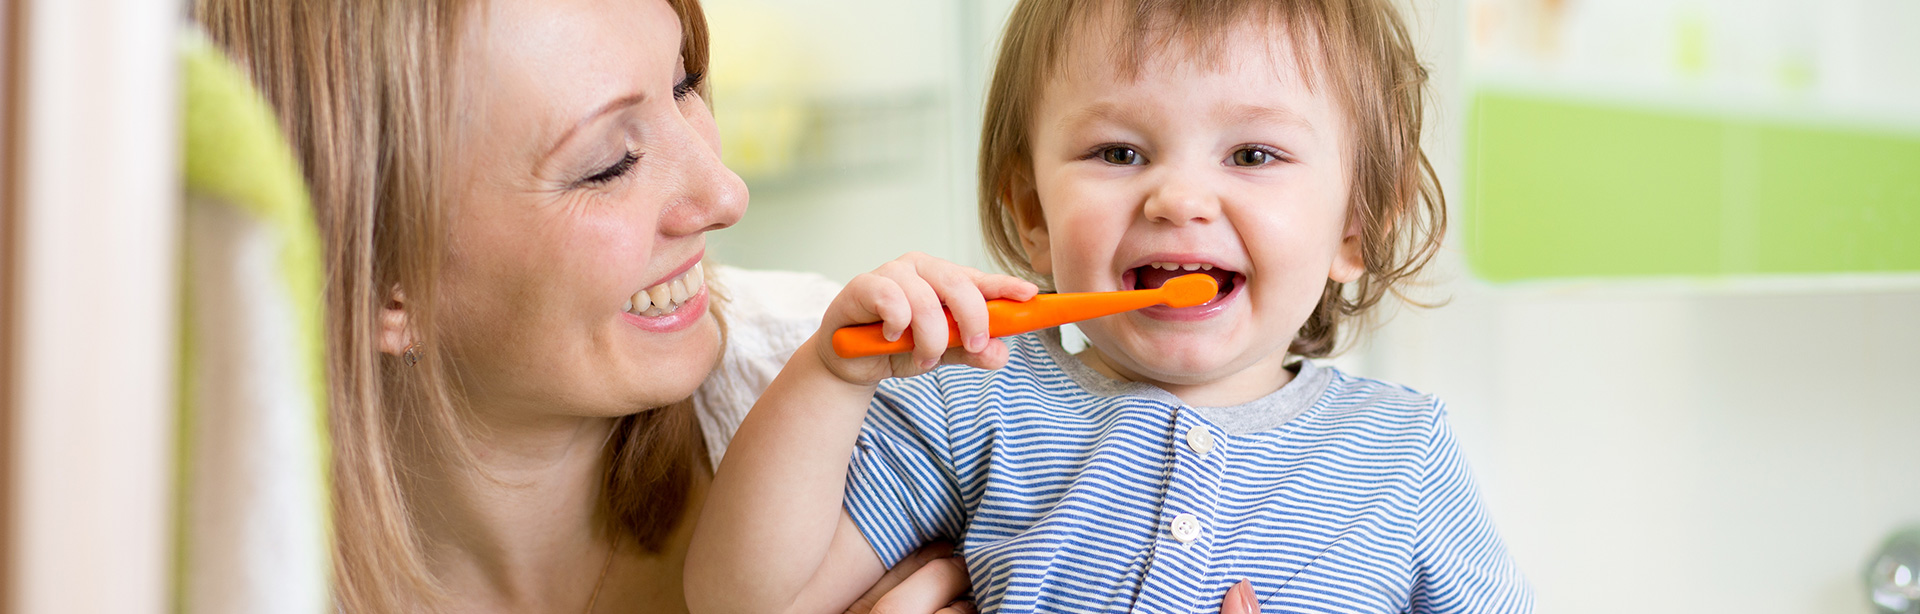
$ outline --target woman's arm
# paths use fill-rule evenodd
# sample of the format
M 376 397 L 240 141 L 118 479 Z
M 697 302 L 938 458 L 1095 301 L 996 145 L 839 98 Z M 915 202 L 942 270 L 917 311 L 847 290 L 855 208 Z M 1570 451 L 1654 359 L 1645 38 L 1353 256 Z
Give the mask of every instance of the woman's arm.
M 918 376 L 944 361 L 994 369 L 1006 361 L 1006 346 L 987 338 L 985 299 L 1005 297 L 1025 300 L 1038 291 L 1031 284 L 1007 276 L 989 275 L 922 255 L 912 254 L 853 280 L 829 308 L 819 331 L 795 354 L 743 422 L 715 476 L 687 560 L 686 579 L 689 607 L 698 613 L 840 612 L 880 577 L 884 566 L 840 506 L 850 456 L 877 383 L 884 378 Z M 912 354 L 849 360 L 835 356 L 825 340 L 839 327 L 881 321 L 890 337 L 911 333 L 918 347 Z M 948 352 L 944 303 L 968 342 Z

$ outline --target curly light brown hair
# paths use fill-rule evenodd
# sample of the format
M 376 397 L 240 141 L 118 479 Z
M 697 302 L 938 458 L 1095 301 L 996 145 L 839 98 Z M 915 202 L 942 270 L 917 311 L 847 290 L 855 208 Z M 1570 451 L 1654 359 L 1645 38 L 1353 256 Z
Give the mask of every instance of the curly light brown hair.
M 1320 358 L 1334 353 L 1344 324 L 1366 313 L 1420 272 L 1438 251 L 1446 228 L 1446 207 L 1437 177 L 1420 145 L 1428 72 L 1420 63 L 1402 18 L 1389 0 L 1021 0 L 1011 12 L 986 102 L 980 154 L 979 208 L 988 251 L 1003 268 L 1047 287 L 1050 281 L 1035 271 L 1021 245 L 1016 215 L 1038 219 L 1039 211 L 1011 211 L 1009 193 L 1016 175 L 1031 172 L 1030 134 L 1035 106 L 1049 75 L 1057 69 L 1075 29 L 1091 20 L 1118 13 L 1123 24 L 1121 60 L 1136 71 L 1150 52 L 1177 40 L 1205 56 L 1215 56 L 1217 35 L 1248 20 L 1280 27 L 1306 50 L 1300 56 L 1311 87 L 1328 87 L 1347 115 L 1353 153 L 1347 215 L 1358 217 L 1364 273 L 1352 283 L 1327 282 L 1319 302 L 1290 345 L 1291 354 Z

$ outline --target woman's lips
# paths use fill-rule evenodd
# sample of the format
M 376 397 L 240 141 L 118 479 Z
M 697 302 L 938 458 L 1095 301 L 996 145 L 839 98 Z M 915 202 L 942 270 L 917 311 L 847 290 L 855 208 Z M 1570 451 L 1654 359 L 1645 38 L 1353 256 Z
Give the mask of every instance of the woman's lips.
M 704 317 L 708 310 L 709 294 L 704 284 L 699 292 L 682 303 L 674 311 L 658 316 L 648 316 L 622 311 L 621 316 L 628 322 L 645 331 L 655 333 L 669 333 L 687 329 Z

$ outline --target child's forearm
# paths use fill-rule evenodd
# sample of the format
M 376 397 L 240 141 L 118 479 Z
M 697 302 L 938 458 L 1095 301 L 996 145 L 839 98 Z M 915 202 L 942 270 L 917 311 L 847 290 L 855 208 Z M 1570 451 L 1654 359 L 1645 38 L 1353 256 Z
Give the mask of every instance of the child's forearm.
M 870 564 L 847 565 L 849 539 L 860 540 L 850 523 L 843 522 L 842 502 L 847 466 L 875 387 L 847 383 L 828 370 L 813 345 L 822 341 L 818 336 L 802 346 L 762 396 L 737 431 L 712 484 L 686 560 L 687 603 L 697 613 L 788 612 L 805 592 L 809 603 L 820 603 L 822 588 L 831 593 L 852 590 L 845 600 L 850 602 L 881 573 L 878 559 L 865 549 Z M 835 533 L 854 530 L 855 535 L 836 538 Z

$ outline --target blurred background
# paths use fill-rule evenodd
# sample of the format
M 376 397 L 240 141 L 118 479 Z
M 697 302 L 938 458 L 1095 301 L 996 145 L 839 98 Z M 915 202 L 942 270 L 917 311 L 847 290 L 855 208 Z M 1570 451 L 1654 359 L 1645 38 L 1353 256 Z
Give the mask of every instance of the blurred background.
M 1865 581 L 1870 557 L 1897 528 L 1920 521 L 1920 142 L 1920 2 L 1902 0 L 1437 0 L 1402 3 L 1434 78 L 1426 146 L 1445 184 L 1453 222 L 1445 251 L 1416 295 L 1450 302 L 1439 310 L 1394 309 L 1368 341 L 1334 361 L 1352 371 L 1413 386 L 1444 398 L 1496 522 L 1538 592 L 1543 613 L 1738 611 L 1780 613 L 1872 612 Z M 811 270 L 842 281 L 911 249 L 989 269 L 978 236 L 974 176 L 981 97 L 1009 0 L 708 0 L 715 31 L 714 103 L 728 162 L 753 189 L 750 215 L 712 240 L 717 257 L 740 266 Z
M 1367 340 L 1333 361 L 1346 369 L 1442 396 L 1496 523 L 1537 591 L 1542 613 L 1679 612 L 1844 613 L 1920 611 L 1891 592 L 1870 601 L 1870 577 L 1920 590 L 1920 565 L 1870 568 L 1887 536 L 1920 522 L 1920 134 L 1920 3 L 1913 0 L 1420 0 L 1402 3 L 1433 77 L 1426 146 L 1447 190 L 1452 222 L 1446 248 L 1415 295 L 1448 302 L 1436 310 L 1389 308 Z M 0 611 L 155 611 L 170 602 L 167 514 L 171 469 L 171 373 L 173 308 L 140 299 L 172 293 L 178 222 L 164 214 L 178 193 L 174 38 L 179 12 L 162 1 L 5 2 L 0 37 L 9 60 L 0 78 L 0 193 L 0 483 Z M 705 0 L 714 35 L 713 99 L 728 164 L 749 182 L 753 205 L 742 224 L 711 236 L 713 255 L 736 266 L 814 271 L 842 281 L 912 249 L 987 269 L 976 222 L 974 179 L 981 97 L 1009 0 Z

